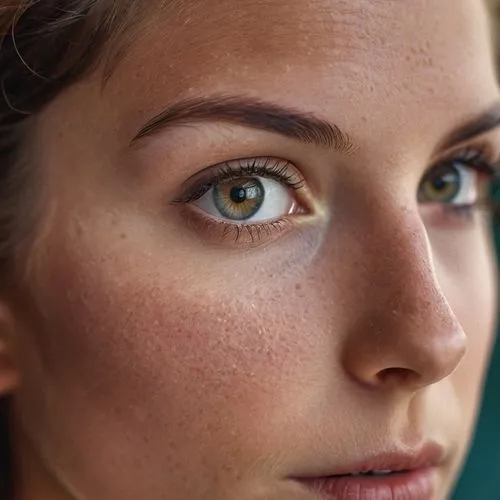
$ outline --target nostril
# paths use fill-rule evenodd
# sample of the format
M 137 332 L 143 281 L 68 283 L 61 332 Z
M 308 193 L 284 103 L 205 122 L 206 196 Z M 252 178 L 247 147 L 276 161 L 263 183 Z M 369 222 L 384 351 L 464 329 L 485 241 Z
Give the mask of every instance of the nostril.
M 410 369 L 404 368 L 393 367 L 381 370 L 377 375 L 379 383 L 385 384 L 393 382 L 400 384 L 407 385 L 411 385 L 417 383 L 421 379 L 420 375 L 416 372 Z

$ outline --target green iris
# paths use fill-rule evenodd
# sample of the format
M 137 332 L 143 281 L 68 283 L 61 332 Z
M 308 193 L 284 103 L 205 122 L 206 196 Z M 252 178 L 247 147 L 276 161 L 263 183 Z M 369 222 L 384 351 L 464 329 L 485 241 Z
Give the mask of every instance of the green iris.
M 444 164 L 432 169 L 424 178 L 419 189 L 419 201 L 425 203 L 449 203 L 453 201 L 460 192 L 462 185 L 462 181 L 460 171 L 451 163 Z

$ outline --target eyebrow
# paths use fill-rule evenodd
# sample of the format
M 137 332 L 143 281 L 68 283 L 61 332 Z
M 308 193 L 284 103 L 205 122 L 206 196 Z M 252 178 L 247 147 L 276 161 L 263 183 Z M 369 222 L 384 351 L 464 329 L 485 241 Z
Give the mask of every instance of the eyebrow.
M 484 112 L 460 126 L 447 135 L 440 145 L 438 149 L 443 151 L 451 148 L 492 130 L 500 125 L 500 103 L 496 103 Z
M 294 109 L 244 96 L 215 96 L 207 98 L 195 98 L 184 100 L 169 107 L 146 123 L 132 140 L 131 144 L 169 127 L 198 122 L 222 122 L 272 132 L 308 144 L 312 144 L 322 147 L 333 148 L 343 153 L 348 154 L 353 152 L 355 147 L 349 135 L 333 124 L 307 113 L 300 112 Z

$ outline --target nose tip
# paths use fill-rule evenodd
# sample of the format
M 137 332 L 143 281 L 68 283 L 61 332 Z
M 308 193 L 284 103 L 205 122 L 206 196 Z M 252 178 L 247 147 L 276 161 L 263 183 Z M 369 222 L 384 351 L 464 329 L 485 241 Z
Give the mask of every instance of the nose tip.
M 381 313 L 371 314 L 359 323 L 347 340 L 344 352 L 344 369 L 362 385 L 380 388 L 398 388 L 413 391 L 435 383 L 445 378 L 455 371 L 467 350 L 467 337 L 443 297 L 439 296 L 438 300 L 430 307 L 422 308 L 417 306 L 410 312 L 401 313 L 394 309 L 388 314 Z M 400 297 L 403 303 L 406 299 Z

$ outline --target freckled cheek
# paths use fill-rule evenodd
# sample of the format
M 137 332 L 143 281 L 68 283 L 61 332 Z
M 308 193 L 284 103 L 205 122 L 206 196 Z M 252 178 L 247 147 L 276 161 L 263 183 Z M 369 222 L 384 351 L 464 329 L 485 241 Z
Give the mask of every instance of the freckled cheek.
M 306 321 L 313 314 L 311 303 L 301 297 L 276 297 L 276 290 L 263 286 L 258 296 L 249 292 L 203 286 L 198 292 L 186 291 L 170 285 L 172 268 L 152 279 L 145 278 L 152 270 L 146 266 L 105 268 L 98 266 L 83 270 L 73 263 L 62 270 L 60 264 L 46 299 L 49 321 L 39 341 L 40 355 L 44 361 L 47 380 L 38 383 L 50 384 L 58 399 L 54 405 L 60 409 L 58 426 L 66 427 L 68 436 L 77 430 L 82 436 L 82 426 L 88 426 L 88 440 L 106 440 L 118 429 L 138 440 L 133 447 L 145 446 L 140 437 L 147 433 L 147 451 L 160 456 L 173 447 L 183 450 L 187 456 L 195 451 L 220 461 L 246 448 L 247 459 L 251 460 L 282 437 L 274 436 L 290 416 L 284 413 L 283 408 L 307 407 L 303 402 L 312 396 L 303 381 L 318 379 L 321 375 L 318 366 L 330 366 L 318 361 L 325 351 L 320 344 L 321 335 Z M 91 429 L 100 426 L 99 434 Z

